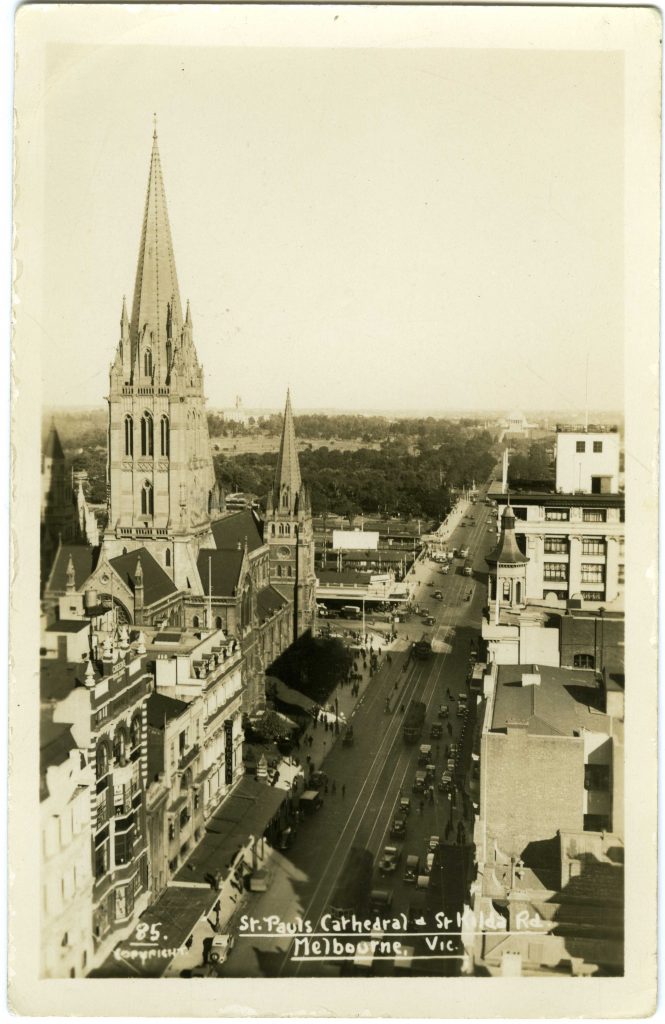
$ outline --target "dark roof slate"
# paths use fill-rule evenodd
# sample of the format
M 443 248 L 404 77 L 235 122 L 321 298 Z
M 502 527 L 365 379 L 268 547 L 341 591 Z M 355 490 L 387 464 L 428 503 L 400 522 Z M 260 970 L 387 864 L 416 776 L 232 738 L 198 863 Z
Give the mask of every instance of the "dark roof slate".
M 181 716 L 188 706 L 187 702 L 182 701 L 159 693 L 152 693 L 148 699 L 147 706 L 148 726 L 155 728 L 164 728 L 165 722 L 174 720 Z
M 243 558 L 243 551 L 233 549 L 218 551 L 211 549 L 203 549 L 198 553 L 197 566 L 203 588 L 204 594 L 208 595 L 210 587 L 212 597 L 234 597 L 238 584 Z
M 251 552 L 264 545 L 260 521 L 250 509 L 244 509 L 229 514 L 213 522 L 211 527 L 217 550 L 237 550 L 239 544 L 242 551 L 246 537 L 248 545 L 248 551 Z
M 149 606 L 177 592 L 177 588 L 166 572 L 146 548 L 143 547 L 110 559 L 110 563 L 120 578 L 134 593 L 137 561 L 140 557 L 143 576 L 144 598 L 144 606 Z
M 257 598 L 257 606 L 260 619 L 267 618 L 285 606 L 289 601 L 273 587 L 270 585 L 258 591 Z
M 90 575 L 94 569 L 96 561 L 96 550 L 85 544 L 64 543 L 59 545 L 49 577 L 46 590 L 54 594 L 65 594 L 67 584 L 67 571 L 70 555 L 73 563 L 75 589 L 79 589 Z

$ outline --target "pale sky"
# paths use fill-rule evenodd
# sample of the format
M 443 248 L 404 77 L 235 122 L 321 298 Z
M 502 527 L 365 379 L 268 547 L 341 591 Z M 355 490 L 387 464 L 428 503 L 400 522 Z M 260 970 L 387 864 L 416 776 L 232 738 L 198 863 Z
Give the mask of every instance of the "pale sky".
M 529 50 L 359 49 L 86 45 L 52 48 L 43 109 L 47 132 L 44 191 L 43 392 L 45 405 L 99 404 L 107 390 L 109 365 L 117 345 L 122 296 L 131 301 L 149 164 L 153 110 L 158 112 L 159 140 L 182 303 L 189 297 L 209 407 L 231 405 L 237 393 L 246 407 L 280 407 L 290 385 L 295 408 L 399 409 L 584 408 L 586 356 L 590 359 L 589 405 L 597 409 L 623 406 L 623 87 L 621 54 Z

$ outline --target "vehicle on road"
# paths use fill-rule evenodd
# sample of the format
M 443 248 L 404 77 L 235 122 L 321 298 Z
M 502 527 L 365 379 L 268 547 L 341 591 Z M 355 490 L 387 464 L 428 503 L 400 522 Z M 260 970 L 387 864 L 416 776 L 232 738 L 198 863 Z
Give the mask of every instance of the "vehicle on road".
M 473 568 L 470 559 L 467 557 L 464 563 L 463 568 L 463 574 L 467 576 L 472 576 L 473 572 Z
M 352 847 L 348 855 L 336 884 L 330 905 L 330 913 L 335 918 L 356 912 L 364 906 L 371 888 L 373 861 L 372 853 L 364 848 Z
M 384 847 L 382 856 L 379 862 L 379 872 L 383 875 L 394 873 L 400 859 L 400 850 L 394 846 Z
M 463 547 L 460 552 L 460 556 L 466 560 L 469 556 L 469 548 L 467 547 Z
M 425 782 L 427 786 L 431 785 L 434 779 L 436 771 L 436 766 L 432 763 L 428 763 L 425 767 L 425 772 L 426 778 Z
M 384 934 L 383 930 L 379 928 L 373 928 L 370 933 L 369 940 L 361 939 L 356 946 L 356 954 L 353 960 L 353 968 L 356 974 L 365 975 L 371 973 L 375 956 L 374 951 L 377 947 L 372 944 L 380 942 Z
M 347 728 L 343 738 L 343 746 L 352 746 L 354 743 L 354 737 L 353 726 L 349 725 Z
M 430 615 L 426 615 L 422 621 L 424 625 L 431 626 L 435 625 L 435 621 L 436 621 L 434 617 Z M 431 652 L 431 643 L 430 645 L 430 654 Z
M 401 797 L 399 801 L 399 811 L 401 815 L 406 815 L 410 814 L 411 802 L 409 797 Z
M 425 632 L 419 641 L 414 642 L 413 647 L 413 652 L 415 658 L 422 659 L 428 659 L 432 654 L 432 650 L 431 637 Z
M 447 760 L 447 767 L 448 771 L 453 772 L 455 769 L 455 759 L 449 757 Z
M 267 892 L 270 886 L 271 878 L 271 873 L 266 869 L 259 868 L 252 872 L 249 878 L 249 890 L 252 892 Z
M 420 764 L 426 764 L 430 762 L 431 758 L 431 754 L 432 748 L 430 744 L 421 744 L 419 749 L 418 762 Z
M 426 776 L 425 772 L 420 771 L 416 773 L 412 786 L 413 792 L 418 793 L 424 792 L 425 788 L 426 780 Z
M 458 743 L 454 742 L 450 744 L 449 751 L 451 757 L 456 757 L 459 749 Z
M 309 788 L 319 790 L 323 788 L 328 780 L 327 774 L 322 771 L 318 770 L 311 773 L 309 781 Z
M 226 961 L 235 944 L 235 936 L 231 932 L 227 933 L 214 935 L 207 951 L 206 962 L 212 964 L 221 965 Z
M 357 620 L 361 618 L 361 608 L 357 605 L 346 605 L 341 607 L 340 614 L 342 618 Z
M 482 662 L 476 662 L 473 667 L 469 683 L 471 691 L 475 693 L 480 693 L 483 689 L 483 680 L 487 667 L 486 663 Z
M 405 742 L 409 743 L 417 741 L 421 735 L 426 713 L 426 707 L 423 702 L 411 700 L 405 715 L 403 729 L 403 737 Z
M 440 590 L 436 590 L 433 595 L 435 599 L 439 600 L 443 600 L 443 594 Z
M 448 717 L 449 713 L 449 707 L 447 703 L 443 703 L 439 705 L 438 716 L 440 718 L 444 718 Z
M 406 834 L 406 820 L 400 816 L 396 816 L 393 820 L 390 832 L 390 838 L 403 838 Z
M 434 859 L 434 853 L 429 852 L 426 856 L 425 866 L 427 875 L 430 875 L 433 867 Z
M 279 836 L 278 845 L 279 850 L 285 851 L 291 847 L 295 839 L 296 831 L 293 826 L 288 826 L 282 830 Z
M 393 902 L 393 891 L 388 889 L 373 889 L 370 895 L 368 910 L 370 914 L 382 915 L 391 911 Z
M 433 739 L 437 739 L 442 737 L 443 733 L 443 728 L 441 723 L 436 722 L 431 725 L 430 738 Z
M 438 784 L 439 791 L 444 792 L 452 787 L 452 776 L 451 771 L 447 769 L 447 770 L 442 773 L 441 778 Z
M 437 835 L 431 835 L 429 839 L 428 847 L 430 852 L 434 853 L 438 848 L 440 844 L 440 837 Z
M 449 573 L 449 567 L 450 566 L 446 565 L 440 571 L 441 574 L 446 575 Z
M 323 800 L 318 790 L 307 790 L 300 795 L 299 804 L 300 810 L 306 814 L 312 814 L 319 810 L 323 804 Z
M 420 864 L 420 860 L 418 856 L 412 854 L 407 856 L 406 861 L 404 874 L 403 878 L 404 882 L 411 883 L 415 883 L 419 873 Z

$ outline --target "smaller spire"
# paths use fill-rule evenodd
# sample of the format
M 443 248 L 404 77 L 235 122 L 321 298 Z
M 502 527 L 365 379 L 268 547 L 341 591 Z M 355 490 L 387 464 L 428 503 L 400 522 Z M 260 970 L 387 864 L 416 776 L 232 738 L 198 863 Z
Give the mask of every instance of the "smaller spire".
M 157 114 L 155 111 L 153 114 L 153 139 L 156 140 L 157 138 Z
M 70 553 L 67 565 L 66 574 L 66 590 L 69 594 L 75 590 L 75 571 L 71 553 Z
M 135 572 L 135 580 L 136 586 L 143 586 L 143 572 L 141 560 L 140 555 L 137 560 Z
M 129 319 L 127 311 L 126 301 L 126 297 L 127 296 L 123 295 L 122 307 L 121 320 L 121 327 L 123 330 L 123 334 L 125 328 L 129 329 Z
M 187 299 L 186 308 L 186 312 L 185 323 L 191 327 L 190 299 Z
M 92 660 L 93 659 L 89 659 L 87 663 L 85 674 L 85 683 L 86 687 L 91 688 L 95 685 L 95 675 Z

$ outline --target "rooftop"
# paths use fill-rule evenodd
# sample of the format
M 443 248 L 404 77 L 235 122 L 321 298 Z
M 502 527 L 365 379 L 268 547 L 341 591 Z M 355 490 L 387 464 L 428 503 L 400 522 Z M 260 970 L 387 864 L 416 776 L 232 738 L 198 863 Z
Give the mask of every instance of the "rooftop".
M 175 585 L 166 572 L 146 548 L 142 547 L 125 554 L 110 559 L 110 563 L 122 581 L 129 585 L 131 591 L 135 592 L 137 563 L 140 558 L 143 577 L 144 605 L 151 605 L 177 592 Z
M 148 699 L 147 706 L 148 725 L 153 728 L 161 729 L 165 728 L 166 723 L 179 718 L 187 709 L 190 705 L 186 702 L 163 695 L 159 693 L 151 693 Z
M 215 542 L 217 551 L 235 551 L 244 547 L 245 539 L 247 540 L 248 551 L 252 552 L 263 546 L 260 521 L 250 508 L 228 513 L 213 522 L 211 527 Z M 202 548 L 199 557 L 199 570 L 201 573 L 201 555 L 212 553 Z M 205 575 L 201 579 L 205 583 Z
M 66 620 L 58 620 L 46 628 L 46 632 L 53 633 L 70 633 L 75 634 L 80 632 L 89 628 L 90 624 L 88 619 Z
M 598 732 L 608 732 L 617 727 L 602 710 L 602 692 L 594 672 L 590 670 L 558 668 L 533 665 L 499 665 L 490 731 L 503 732 L 512 724 L 525 724 L 530 735 L 549 735 L 568 736 L 579 735 L 582 729 Z M 529 676 L 535 681 L 529 683 Z

